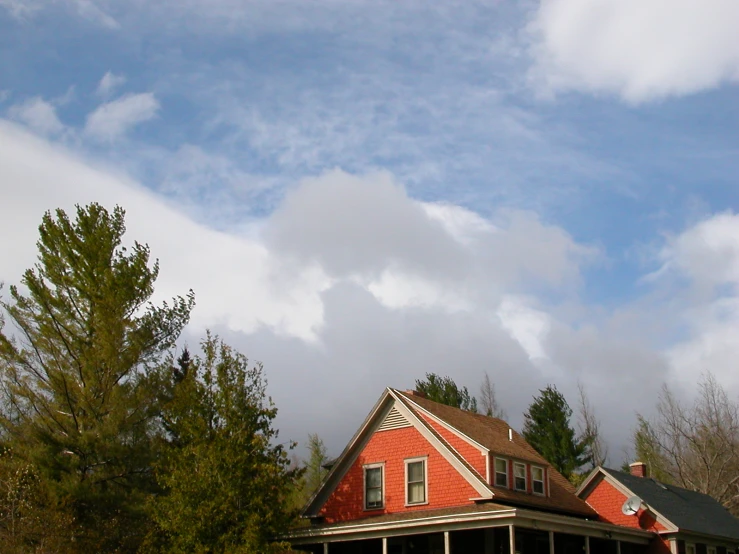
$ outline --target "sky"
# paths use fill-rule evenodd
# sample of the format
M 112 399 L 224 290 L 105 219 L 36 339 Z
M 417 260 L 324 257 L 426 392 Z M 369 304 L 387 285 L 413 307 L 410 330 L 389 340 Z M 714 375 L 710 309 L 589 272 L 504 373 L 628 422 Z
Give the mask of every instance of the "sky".
M 93 202 L 127 209 L 127 240 L 148 243 L 161 266 L 156 301 L 194 291 L 197 305 L 181 341 L 194 351 L 208 328 L 265 368 L 282 440 L 303 443 L 315 432 L 337 456 L 387 386 L 407 390 L 428 372 L 447 375 L 476 395 L 487 371 L 511 426 L 520 429 L 524 412 L 539 390 L 554 383 L 575 408 L 581 383 L 601 422 L 613 466 L 626 460 L 637 413 L 650 417 L 664 383 L 688 403 L 703 373 L 711 371 L 735 399 L 739 393 L 739 213 L 739 4 L 734 0 L 439 0 L 433 3 L 411 0 L 0 0 L 0 281 L 13 285 L 35 261 L 38 226 L 45 211 Z

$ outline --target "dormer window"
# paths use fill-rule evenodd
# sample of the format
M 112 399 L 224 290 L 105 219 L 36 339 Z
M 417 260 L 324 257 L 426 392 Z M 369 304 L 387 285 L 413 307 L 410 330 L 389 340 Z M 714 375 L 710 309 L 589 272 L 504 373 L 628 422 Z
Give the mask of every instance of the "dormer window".
M 544 476 L 544 469 L 536 466 L 531 466 L 532 487 L 532 491 L 534 494 L 545 495 Z
M 526 464 L 517 462 L 514 462 L 513 466 L 514 470 L 514 486 L 515 490 L 520 491 L 526 491 L 527 487 Z
M 501 458 L 495 458 L 495 486 L 501 487 L 508 488 L 508 460 Z

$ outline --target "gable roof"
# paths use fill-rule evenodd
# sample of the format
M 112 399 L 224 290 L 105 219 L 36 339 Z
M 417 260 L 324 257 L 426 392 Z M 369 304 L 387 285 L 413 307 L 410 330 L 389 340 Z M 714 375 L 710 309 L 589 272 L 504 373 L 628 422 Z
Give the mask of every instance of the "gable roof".
M 338 485 L 355 460 L 376 430 L 381 425 L 392 408 L 396 407 L 412 426 L 416 428 L 424 437 L 468 482 L 480 495 L 481 500 L 492 499 L 493 495 L 491 488 L 485 481 L 456 450 L 427 423 L 412 410 L 399 400 L 397 392 L 388 388 L 383 393 L 368 416 L 335 462 L 321 485 L 308 502 L 303 511 L 304 517 L 316 517 L 320 509 Z
M 529 462 L 548 468 L 550 491 L 550 496 L 540 496 L 487 485 L 493 493 L 494 502 L 534 507 L 551 511 L 579 515 L 587 517 L 596 517 L 597 513 L 585 502 L 575 495 L 575 488 L 514 430 L 503 420 L 463 410 L 438 403 L 416 395 L 394 390 L 398 398 L 410 409 L 416 412 L 423 411 L 429 414 L 486 449 L 493 455 L 498 455 Z M 509 440 L 509 429 L 514 440 Z
M 665 518 L 682 532 L 690 532 L 736 540 L 739 540 L 739 520 L 717 501 L 708 495 L 672 485 L 662 483 L 652 478 L 635 476 L 621 471 L 605 468 L 597 468 L 577 493 L 581 495 L 590 489 L 598 472 L 603 476 L 609 476 L 635 495 L 642 499 L 647 506 Z

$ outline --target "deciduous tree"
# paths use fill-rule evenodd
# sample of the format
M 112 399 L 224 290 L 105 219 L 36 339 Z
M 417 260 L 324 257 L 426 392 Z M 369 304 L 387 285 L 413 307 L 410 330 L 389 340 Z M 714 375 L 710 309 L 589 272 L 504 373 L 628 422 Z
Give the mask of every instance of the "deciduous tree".
M 694 402 L 687 404 L 680 401 L 668 387 L 664 386 L 657 405 L 657 415 L 652 421 L 640 416 L 634 439 L 635 452 L 638 459 L 648 464 L 648 469 L 655 478 L 712 496 L 735 514 L 739 513 L 739 406 L 733 401 L 711 373 L 706 373 L 698 384 L 698 394 Z
M 503 419 L 507 418 L 505 412 L 498 402 L 495 391 L 495 387 L 490 380 L 488 373 L 486 371 L 480 389 L 480 406 L 482 413 L 488 416 Z
M 416 390 L 424 394 L 429 399 L 447 405 L 474 412 L 477 412 L 477 402 L 475 398 L 470 395 L 466 387 L 458 387 L 454 380 L 447 376 L 442 377 L 434 373 L 427 373 L 425 380 L 416 380 L 415 386 Z

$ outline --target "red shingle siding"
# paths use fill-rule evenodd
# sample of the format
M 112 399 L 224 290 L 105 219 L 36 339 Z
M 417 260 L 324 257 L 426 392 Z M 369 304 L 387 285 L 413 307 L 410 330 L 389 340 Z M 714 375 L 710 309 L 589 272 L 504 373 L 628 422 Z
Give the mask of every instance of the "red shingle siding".
M 593 508 L 597 511 L 601 520 L 610 523 L 623 526 L 653 531 L 662 531 L 666 529 L 663 525 L 656 521 L 654 517 L 648 512 L 642 509 L 635 515 L 624 515 L 622 512 L 622 507 L 627 497 L 603 478 L 594 488 L 585 500 Z
M 326 523 L 331 523 L 396 512 L 435 509 L 470 504 L 470 498 L 480 496 L 469 484 L 413 426 L 395 430 L 376 432 L 371 438 L 352 466 L 322 508 L 320 512 Z M 405 459 L 427 456 L 428 494 L 428 504 L 409 507 L 405 506 Z M 364 465 L 384 462 L 385 466 L 384 472 L 385 482 L 385 508 L 376 510 L 364 510 Z
M 487 472 L 486 463 L 486 456 L 482 454 L 478 448 L 473 446 L 463 439 L 459 437 L 422 412 L 418 411 L 418 415 L 424 419 L 428 423 L 449 443 L 478 473 L 485 481 Z

